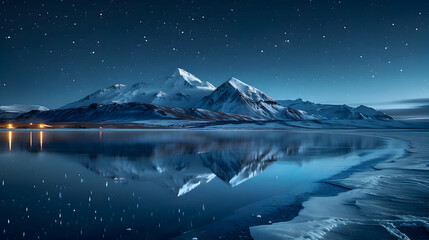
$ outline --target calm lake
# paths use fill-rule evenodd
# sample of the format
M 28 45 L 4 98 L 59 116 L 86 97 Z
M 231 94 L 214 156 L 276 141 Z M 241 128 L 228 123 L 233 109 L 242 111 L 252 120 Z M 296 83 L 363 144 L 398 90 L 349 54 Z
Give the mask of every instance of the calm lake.
M 248 218 L 261 219 L 265 225 L 268 221 L 257 203 L 285 195 L 292 196 L 312 192 L 317 182 L 375 157 L 377 151 L 386 147 L 385 139 L 345 134 L 329 134 L 310 132 L 266 131 L 65 131 L 0 131 L 0 239 L 7 239 L 119 239 L 167 239 L 180 236 L 186 232 L 198 235 L 198 230 L 238 214 L 244 214 Z M 212 234 L 213 240 L 219 237 Z M 224 230 L 219 228 L 219 235 Z

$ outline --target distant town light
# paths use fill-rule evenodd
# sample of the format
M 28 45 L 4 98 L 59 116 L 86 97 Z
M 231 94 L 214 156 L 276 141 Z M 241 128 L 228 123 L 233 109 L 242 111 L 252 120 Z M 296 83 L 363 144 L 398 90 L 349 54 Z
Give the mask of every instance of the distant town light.
M 45 128 L 45 125 L 43 124 L 39 124 L 39 128 Z
M 9 129 L 13 129 L 15 127 L 11 124 L 8 124 L 7 128 Z

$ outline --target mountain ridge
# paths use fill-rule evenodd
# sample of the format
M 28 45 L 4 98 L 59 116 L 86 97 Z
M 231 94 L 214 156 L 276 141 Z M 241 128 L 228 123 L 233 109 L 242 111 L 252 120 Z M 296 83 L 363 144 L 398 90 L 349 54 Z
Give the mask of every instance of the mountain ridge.
M 43 113 L 35 111 L 26 114 L 25 111 L 3 114 L 0 107 L 0 118 L 7 119 L 18 118 L 22 113 L 24 117 L 37 116 L 45 116 L 45 122 L 47 116 L 51 114 L 51 119 L 62 120 L 76 118 L 87 121 L 102 121 L 99 109 L 104 109 L 109 120 L 128 120 L 136 121 L 138 116 L 142 119 L 158 119 L 158 115 L 153 113 L 168 112 L 177 119 L 197 120 L 206 119 L 210 120 L 234 118 L 248 121 L 299 120 L 359 120 L 363 119 L 378 120 L 390 120 L 394 118 L 372 108 L 362 105 L 355 108 L 346 105 L 320 104 L 304 101 L 300 98 L 295 100 L 276 100 L 257 88 L 233 77 L 226 81 L 216 88 L 211 83 L 203 81 L 194 75 L 181 68 L 176 68 L 171 75 L 165 77 L 163 81 L 139 82 L 131 85 L 115 84 L 94 92 L 77 101 L 65 105 L 61 108 Z M 66 112 L 58 111 L 69 109 L 70 117 L 60 116 Z M 76 113 L 76 111 L 86 112 L 89 116 L 85 117 Z M 27 110 L 49 110 L 44 108 L 30 108 Z M 87 109 L 97 108 L 97 115 Z M 182 116 L 183 112 L 189 113 L 186 117 Z M 131 112 L 135 112 L 137 116 L 132 116 Z M 148 116 L 141 115 L 144 111 Z M 146 109 L 153 109 L 152 113 Z M 112 114 L 112 110 L 118 112 Z M 162 119 L 168 119 L 165 115 Z M 121 117 L 120 113 L 126 115 Z M 56 117 L 52 116 L 55 112 Z
M 41 111 L 34 110 L 23 114 L 15 119 L 19 122 L 99 122 L 108 121 L 131 122 L 143 120 L 182 120 L 205 121 L 253 121 L 250 117 L 245 115 L 222 113 L 203 109 L 172 107 L 163 106 L 145 103 L 137 103 L 133 102 L 131 103 L 91 104 L 91 105 L 78 108 L 56 109 L 55 110 Z
M 360 119 L 386 120 L 392 120 L 393 118 L 382 112 L 366 106 L 362 105 L 356 107 L 352 107 L 345 104 L 339 105 L 314 103 L 309 101 L 305 101 L 299 98 L 295 100 L 277 100 L 278 103 L 284 106 L 290 107 L 304 111 L 317 117 L 320 119 L 334 120 L 349 119 L 357 120 Z
M 11 119 L 15 118 L 24 113 L 34 110 L 45 111 L 49 110 L 49 109 L 43 106 L 39 105 L 27 105 L 17 104 L 13 104 L 11 105 L 6 105 L 0 106 L 0 119 Z
M 253 117 L 257 119 L 264 119 L 277 120 L 284 119 L 299 120 L 314 119 L 314 118 L 301 111 L 279 105 L 276 100 L 275 100 L 260 90 L 241 81 L 235 78 L 231 78 L 218 87 L 209 95 L 203 98 L 201 103 L 198 107 L 215 111 L 219 111 L 229 113 L 245 114 Z
M 174 107 L 193 107 L 205 96 L 216 88 L 211 83 L 201 80 L 190 73 L 180 68 L 176 68 L 175 71 L 162 82 L 141 82 L 130 85 L 116 84 L 98 90 L 77 101 L 64 105 L 59 109 L 75 108 L 89 105 L 93 103 L 102 104 L 118 103 L 139 102 Z

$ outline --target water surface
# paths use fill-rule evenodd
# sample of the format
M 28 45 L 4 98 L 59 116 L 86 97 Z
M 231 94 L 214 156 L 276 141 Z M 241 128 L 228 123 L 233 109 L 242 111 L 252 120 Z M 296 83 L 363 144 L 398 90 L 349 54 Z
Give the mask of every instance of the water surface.
M 169 239 L 191 230 L 195 231 L 234 214 L 240 209 L 284 193 L 293 195 L 312 191 L 314 183 L 367 160 L 378 150 L 386 147 L 384 141 L 378 138 L 351 135 L 277 131 L 2 131 L 0 135 L 0 221 L 1 239 L 15 239 L 23 237 L 33 239 L 89 239 L 94 238 L 117 239 Z M 255 206 L 254 212 L 259 213 Z

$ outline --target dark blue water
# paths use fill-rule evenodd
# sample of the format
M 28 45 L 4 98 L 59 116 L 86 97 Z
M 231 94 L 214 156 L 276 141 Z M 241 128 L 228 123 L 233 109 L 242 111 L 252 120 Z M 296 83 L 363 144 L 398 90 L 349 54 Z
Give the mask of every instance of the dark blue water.
M 311 191 L 317 181 L 326 178 L 364 161 L 367 154 L 383 147 L 385 142 L 375 138 L 350 135 L 273 131 L 44 131 L 2 131 L 0 137 L 0 239 L 167 239 L 212 224 L 236 213 L 239 209 L 254 205 L 258 213 L 258 202 L 283 194 L 299 194 Z

